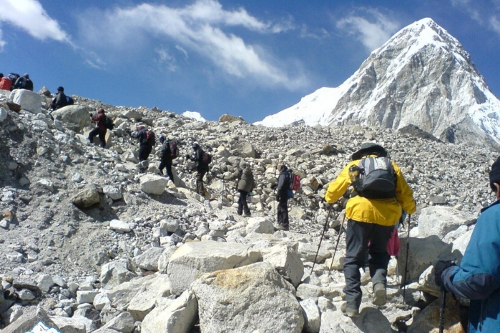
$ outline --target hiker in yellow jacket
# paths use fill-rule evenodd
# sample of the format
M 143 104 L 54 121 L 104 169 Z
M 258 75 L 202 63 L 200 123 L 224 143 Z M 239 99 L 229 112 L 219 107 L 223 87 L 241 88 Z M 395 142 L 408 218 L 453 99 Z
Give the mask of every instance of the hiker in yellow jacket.
M 359 268 L 364 267 L 366 258 L 366 252 L 369 251 L 370 256 L 369 265 L 373 286 L 374 293 L 373 304 L 380 306 L 386 304 L 386 284 L 387 268 L 390 257 L 387 252 L 387 243 L 391 236 L 394 226 L 399 219 L 403 210 L 412 215 L 416 210 L 416 206 L 413 196 L 413 192 L 404 178 L 397 164 L 387 158 L 387 152 L 382 146 L 369 142 L 362 144 L 360 149 L 352 155 L 352 160 L 342 171 L 335 181 L 331 182 L 325 195 L 325 199 L 328 203 L 332 204 L 342 197 L 351 184 L 362 193 L 355 192 L 347 202 L 345 213 L 348 220 L 346 235 L 346 256 L 344 262 L 344 272 L 346 284 L 344 290 L 346 302 L 342 307 L 344 314 L 350 317 L 358 316 L 362 295 Z M 353 175 L 360 172 L 359 166 L 361 161 L 372 164 L 363 164 L 365 170 L 374 165 L 378 168 L 387 169 L 386 175 L 391 174 L 393 179 L 391 185 L 391 178 L 382 183 L 382 191 L 388 191 L 383 193 L 366 189 L 362 192 L 359 183 Z

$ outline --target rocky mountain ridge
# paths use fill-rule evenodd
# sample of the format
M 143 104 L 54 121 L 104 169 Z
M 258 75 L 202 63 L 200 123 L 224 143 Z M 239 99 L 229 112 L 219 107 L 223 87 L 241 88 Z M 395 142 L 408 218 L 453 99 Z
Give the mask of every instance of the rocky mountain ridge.
M 411 124 L 446 142 L 458 142 L 474 144 L 491 144 L 497 147 L 500 141 L 498 130 L 500 113 L 500 100 L 491 92 L 467 53 L 456 39 L 431 19 L 426 18 L 409 25 L 398 32 L 379 48 L 373 51 L 356 72 L 337 88 L 321 88 L 304 98 L 297 104 L 276 114 L 267 117 L 255 124 L 270 126 L 280 126 L 303 120 L 308 125 L 320 124 L 325 126 L 334 125 L 362 124 L 366 126 L 399 129 Z
M 431 312 L 439 294 L 429 274 L 437 253 L 451 255 L 450 247 L 463 251 L 479 209 L 493 200 L 488 190 L 487 171 L 497 154 L 486 147 L 470 150 L 467 145 L 438 142 L 410 128 L 399 131 L 390 129 L 376 130 L 358 125 L 325 127 L 291 126 L 272 128 L 247 124 L 244 120 L 226 115 L 218 122 L 201 122 L 159 109 L 117 107 L 73 95 L 76 104 L 51 113 L 45 110 L 52 96 L 46 88 L 37 93 L 21 92 L 19 113 L 10 109 L 7 97 L 0 99 L 0 179 L 2 183 L 0 206 L 0 251 L 4 254 L 0 270 L 3 294 L 0 298 L 0 312 L 5 332 L 16 332 L 15 328 L 35 316 L 30 309 L 39 307 L 39 315 L 64 332 L 214 332 L 230 331 L 337 332 L 359 332 L 375 326 L 382 332 L 394 331 L 400 322 L 417 332 L 425 325 L 436 325 Z M 335 212 L 328 222 L 331 227 L 325 234 L 314 271 L 310 272 L 329 209 L 322 201 L 327 184 L 334 179 L 363 141 L 375 141 L 384 146 L 402 169 L 418 204 L 418 212 L 412 219 L 410 266 L 405 307 L 399 285 L 403 263 L 391 260 L 389 304 L 380 310 L 370 305 L 370 283 L 366 282 L 361 320 L 364 324 L 344 320 L 340 310 L 343 283 L 342 262 L 345 245 L 342 237 L 334 262 L 330 263 L 343 215 Z M 215 157 L 207 178 L 208 197 L 204 198 L 194 193 L 194 175 L 189 171 L 192 166 L 182 157 L 176 159 L 174 167 L 177 177 L 175 184 L 158 175 L 158 157 L 156 151 L 151 154 L 149 171 L 143 175 L 136 167 L 138 143 L 126 133 L 142 124 L 178 140 L 183 155 L 191 152 L 191 144 L 196 141 Z M 302 177 L 302 189 L 290 202 L 291 230 L 275 232 L 272 225 L 276 214 L 275 199 L 271 186 L 276 180 L 276 167 L 284 162 Z M 252 218 L 243 218 L 236 214 L 233 184 L 225 180 L 243 158 L 250 163 L 258 182 L 251 201 Z M 85 135 L 92 127 L 88 114 L 98 107 L 104 107 L 117 126 L 108 134 L 106 150 L 88 143 Z M 226 302 L 233 303 L 236 313 L 218 307 Z M 407 230 L 401 229 L 403 252 Z M 450 325 L 457 325 L 457 318 L 450 316 Z

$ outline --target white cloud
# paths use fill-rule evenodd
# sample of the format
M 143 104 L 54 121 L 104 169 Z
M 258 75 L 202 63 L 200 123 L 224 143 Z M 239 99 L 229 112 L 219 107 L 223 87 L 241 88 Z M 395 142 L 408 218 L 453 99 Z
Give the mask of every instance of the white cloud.
M 44 40 L 47 38 L 62 42 L 69 42 L 69 37 L 65 31 L 61 29 L 57 21 L 49 17 L 38 0 L 0 0 L 0 22 L 6 22 L 23 30 L 24 30 L 33 37 L 37 39 Z M 1 34 L 0 37 L 0 47 L 6 43 L 1 40 Z
M 499 34 L 500 34 L 500 21 L 495 17 L 491 17 L 489 23 L 492 30 Z
M 220 3 L 214 0 L 199 0 L 183 8 L 173 8 L 161 5 L 142 4 L 134 7 L 118 8 L 102 13 L 98 13 L 97 24 L 90 24 L 96 21 L 96 10 L 83 16 L 81 25 L 81 33 L 89 47 L 102 47 L 120 49 L 130 47 L 132 40 L 137 46 L 133 49 L 140 49 L 142 43 L 147 45 L 151 40 L 159 39 L 162 43 L 173 42 L 176 48 L 187 56 L 187 52 L 195 52 L 203 58 L 207 59 L 225 73 L 240 78 L 251 78 L 267 85 L 280 85 L 292 89 L 303 86 L 307 84 L 307 78 L 300 74 L 295 77 L 290 77 L 282 66 L 282 60 L 273 60 L 272 56 L 266 54 L 258 46 L 245 43 L 243 37 L 231 33 L 230 29 L 234 27 L 243 28 L 247 31 L 265 34 L 280 32 L 291 28 L 291 22 L 274 24 L 263 22 L 247 13 L 242 7 L 235 10 L 225 10 Z
M 154 50 L 157 55 L 157 60 L 160 64 L 164 64 L 166 69 L 170 72 L 174 72 L 177 70 L 176 61 L 175 57 L 170 54 L 166 48 L 158 48 Z
M 185 49 L 178 45 L 175 45 L 175 48 L 181 52 L 184 56 L 184 59 L 187 61 L 189 58 L 187 51 Z
M 374 9 L 368 9 L 362 8 L 360 13 L 356 15 L 351 15 L 337 22 L 336 27 L 353 36 L 361 42 L 369 52 L 379 47 L 389 39 L 393 34 L 399 30 L 400 24 L 392 18 L 390 18 Z M 365 13 L 364 17 L 360 15 Z
M 6 44 L 6 42 L 1 39 L 3 39 L 2 30 L 0 30 L 0 52 L 2 52 L 4 47 Z

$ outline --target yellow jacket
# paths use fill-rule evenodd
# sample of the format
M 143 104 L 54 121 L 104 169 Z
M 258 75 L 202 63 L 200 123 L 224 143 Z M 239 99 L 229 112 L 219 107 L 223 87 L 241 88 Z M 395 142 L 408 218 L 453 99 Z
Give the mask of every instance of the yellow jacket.
M 407 183 L 398 166 L 395 162 L 391 161 L 397 177 L 396 184 L 396 198 L 386 199 L 369 199 L 359 196 L 359 195 L 349 199 L 347 203 L 345 214 L 347 218 L 357 221 L 377 224 L 387 226 L 395 225 L 402 213 L 402 209 L 409 214 L 414 214 L 416 210 L 416 204 L 413 198 L 413 192 Z M 354 165 L 358 164 L 360 160 L 354 160 L 347 165 L 336 179 L 328 185 L 328 189 L 325 195 L 325 200 L 329 203 L 335 203 L 346 191 L 351 183 L 349 175 L 349 168 Z

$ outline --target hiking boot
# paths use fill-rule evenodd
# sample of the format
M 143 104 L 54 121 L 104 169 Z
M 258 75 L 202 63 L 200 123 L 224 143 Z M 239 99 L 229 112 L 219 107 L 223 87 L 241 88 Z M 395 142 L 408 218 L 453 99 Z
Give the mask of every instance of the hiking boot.
M 245 213 L 241 216 L 245 217 L 249 217 L 252 215 L 249 213 Z
M 378 283 L 374 285 L 373 290 L 374 294 L 372 302 L 374 305 L 381 306 L 385 305 L 387 300 L 386 289 L 385 285 L 382 283 Z
M 285 225 L 287 226 L 280 224 L 278 224 L 275 228 L 276 230 L 280 230 L 287 231 L 289 230 L 289 225 Z
M 350 318 L 359 316 L 359 312 L 358 308 L 355 307 L 347 304 L 347 302 L 344 302 L 341 306 L 341 310 L 345 316 L 350 317 Z

